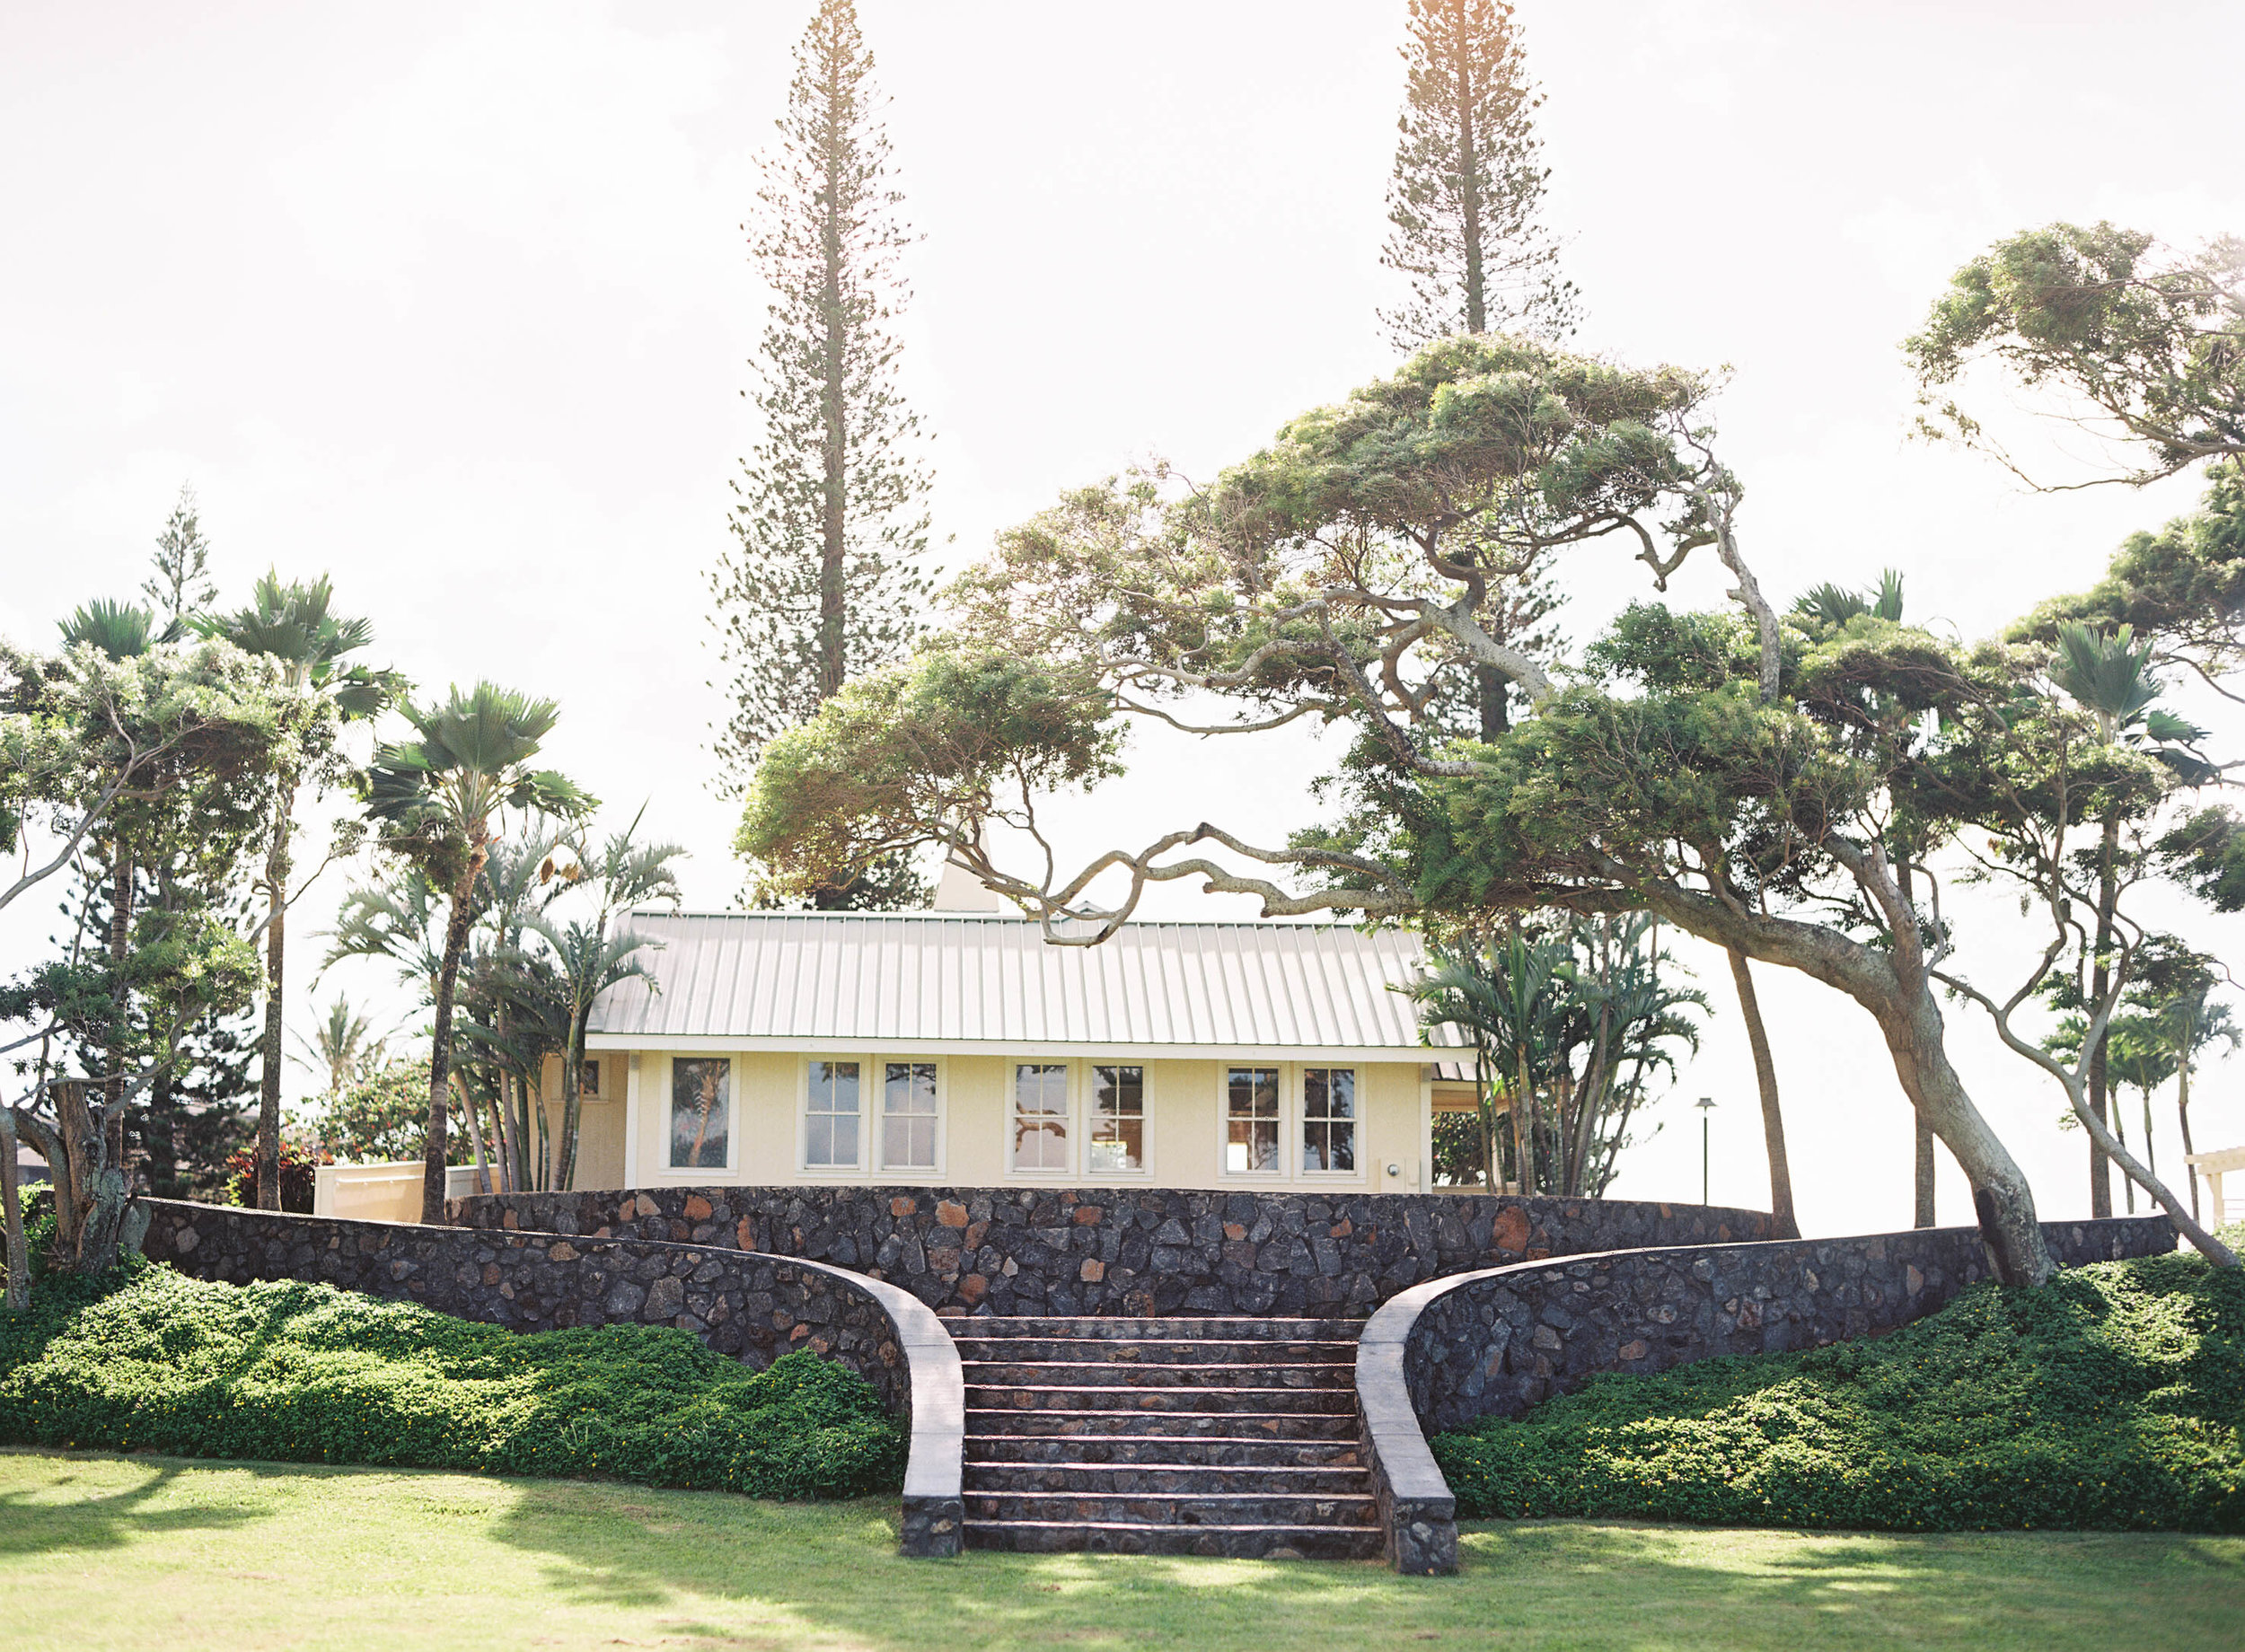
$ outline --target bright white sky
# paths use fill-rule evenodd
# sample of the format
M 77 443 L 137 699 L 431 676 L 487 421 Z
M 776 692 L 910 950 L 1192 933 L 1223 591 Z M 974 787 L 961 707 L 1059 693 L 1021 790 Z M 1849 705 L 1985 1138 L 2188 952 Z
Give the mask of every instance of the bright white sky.
M 265 568 L 334 574 L 344 606 L 374 620 L 378 657 L 431 686 L 483 676 L 563 700 L 557 765 L 692 848 L 691 900 L 723 905 L 736 889 L 728 808 L 710 795 L 704 571 L 726 542 L 726 477 L 753 435 L 744 389 L 762 304 L 737 231 L 810 0 L 662 4 L 20 4 L 0 14 L 0 179 L 11 251 L 0 263 L 0 630 L 33 641 L 86 597 L 131 593 L 180 482 L 193 482 L 229 602 Z M 1909 391 L 1896 349 L 1954 267 L 1999 235 L 2056 218 L 2111 218 L 2184 242 L 2245 224 L 2233 147 L 2245 8 L 2055 0 L 1821 6 L 1735 0 L 1521 0 L 1554 180 L 1549 209 L 1589 307 L 1588 348 L 1737 370 L 1721 413 L 1725 453 L 1749 484 L 1747 552 L 1774 593 L 1905 569 L 1911 613 L 1979 635 L 2047 593 L 2088 582 L 2121 534 L 2188 506 L 2191 487 L 2030 497 L 1992 465 L 1906 441 Z M 955 563 L 1069 485 L 1157 451 L 1202 475 L 1252 451 L 1286 417 L 1385 371 L 1382 193 L 1401 91 L 1402 0 L 1135 0 L 1131 5 L 859 0 L 916 224 L 908 382 L 938 438 L 937 514 Z M 1835 1234 L 1907 1224 L 1910 1120 L 1868 1017 L 1820 988 L 1764 971 L 1804 1226 Z M 1135 775 L 1066 819 L 1079 847 L 1132 842 L 1204 814 L 1269 839 L 1299 818 L 1314 754 L 1299 744 L 1204 746 L 1173 736 L 1143 742 Z M 1688 1099 L 1712 1094 L 1715 1198 L 1757 1204 L 1766 1192 L 1751 1072 L 1719 955 L 1701 973 L 1723 1012 L 1616 1192 L 1697 1198 L 1700 1135 Z M 2051 1128 L 2061 1099 L 1959 1008 L 1952 1048 L 2052 1217 L 2086 1213 L 2080 1138 Z M 1620 551 L 1577 563 L 1575 635 L 1644 587 Z M 2195 1108 L 2201 1147 L 2245 1140 L 2234 1068 L 2212 1068 Z M 2016 964 L 2022 930 L 1983 901 L 1968 962 L 1991 982 Z M 292 1021 L 310 1021 L 309 963 L 340 881 L 299 920 Z M 50 919 L 43 897 L 1 930 L 12 971 Z M 1970 1220 L 1965 1187 L 1944 1158 L 1941 1218 Z M 1719 581 L 1701 568 L 1677 582 L 1682 601 L 1721 602 Z M 1156 912 L 1239 911 L 1172 890 Z M 2240 927 L 2196 920 L 2201 943 L 2227 952 Z M 2177 1164 L 2171 1105 L 2161 1102 L 2161 1164 Z

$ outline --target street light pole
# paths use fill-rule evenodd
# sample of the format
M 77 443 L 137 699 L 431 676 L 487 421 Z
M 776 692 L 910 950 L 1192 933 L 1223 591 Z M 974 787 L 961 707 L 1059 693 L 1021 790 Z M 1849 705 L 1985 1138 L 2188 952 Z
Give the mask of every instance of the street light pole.
M 1703 1206 L 1710 1205 L 1710 1114 L 1716 1104 L 1712 1097 L 1702 1096 L 1695 1104 L 1702 1112 L 1703 1129 Z

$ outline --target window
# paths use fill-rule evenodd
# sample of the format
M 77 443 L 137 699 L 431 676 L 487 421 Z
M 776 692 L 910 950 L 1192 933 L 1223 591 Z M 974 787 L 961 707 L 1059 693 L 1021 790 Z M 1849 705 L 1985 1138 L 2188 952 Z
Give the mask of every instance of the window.
M 1303 1071 L 1302 1170 L 1306 1172 L 1353 1173 L 1356 1168 L 1356 1073 L 1351 1068 L 1307 1068 Z
M 1015 1067 L 1012 1131 L 1012 1163 L 1016 1171 L 1066 1171 L 1069 1167 L 1068 1143 L 1069 1099 L 1067 1065 L 1022 1063 Z
M 580 1096 L 585 1099 L 597 1099 L 600 1094 L 600 1076 L 601 1063 L 598 1059 L 586 1059 L 580 1064 L 579 1089 Z
M 1280 1086 L 1277 1068 L 1232 1068 L 1228 1075 L 1224 1169 L 1229 1173 L 1275 1173 L 1280 1170 Z
M 805 1152 L 806 1167 L 855 1168 L 858 1163 L 859 1068 L 857 1062 L 814 1061 L 810 1062 Z
M 672 1168 L 725 1168 L 728 1155 L 730 1061 L 728 1058 L 677 1058 L 672 1064 L 673 1091 L 669 1164 Z
M 1093 1066 L 1087 1168 L 1094 1173 L 1135 1173 L 1144 1170 L 1144 1078 L 1141 1066 Z
M 938 1111 L 936 1069 L 934 1062 L 890 1062 L 885 1065 L 883 1107 L 882 1162 L 885 1168 L 932 1170 L 936 1167 Z

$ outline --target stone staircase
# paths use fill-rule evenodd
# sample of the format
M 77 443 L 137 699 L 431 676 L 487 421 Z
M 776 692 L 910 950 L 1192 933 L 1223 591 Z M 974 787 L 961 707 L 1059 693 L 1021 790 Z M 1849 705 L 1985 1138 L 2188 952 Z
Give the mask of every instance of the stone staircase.
M 964 1536 L 968 1548 L 1320 1559 L 1378 1558 L 1383 1548 L 1372 1490 L 1358 1440 L 1353 1375 L 1358 1325 L 1352 1322 L 1228 1318 L 1122 1319 L 986 1316 L 952 1322 L 965 1377 Z

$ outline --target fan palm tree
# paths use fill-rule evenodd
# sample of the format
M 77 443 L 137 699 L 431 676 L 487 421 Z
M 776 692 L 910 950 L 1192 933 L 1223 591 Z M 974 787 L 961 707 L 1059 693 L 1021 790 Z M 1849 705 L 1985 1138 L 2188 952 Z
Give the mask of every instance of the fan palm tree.
M 388 846 L 411 858 L 448 892 L 447 918 L 436 988 L 422 1220 L 433 1224 L 443 1221 L 445 1183 L 446 1097 L 452 1051 L 454 996 L 473 911 L 473 900 L 505 809 L 533 810 L 566 820 L 586 813 L 594 802 L 558 772 L 532 767 L 541 743 L 558 721 L 559 705 L 482 682 L 464 693 L 455 686 L 445 702 L 422 708 L 409 702 L 401 705 L 418 738 L 385 746 L 377 755 L 370 777 L 368 814 L 384 829 Z
M 330 578 L 283 584 L 270 569 L 256 584 L 251 604 L 231 614 L 203 616 L 189 621 L 198 631 L 277 661 L 289 685 L 323 695 L 345 718 L 374 716 L 401 686 L 395 674 L 341 664 L 343 657 L 370 645 L 374 635 L 368 620 L 334 614 Z M 294 810 L 304 777 L 301 766 L 290 765 L 277 771 L 267 857 L 260 884 L 266 904 L 266 1006 L 260 1044 L 257 1199 L 260 1208 L 279 1208 L 278 1160 L 285 1010 L 286 916 L 289 904 L 311 883 L 291 891 Z

